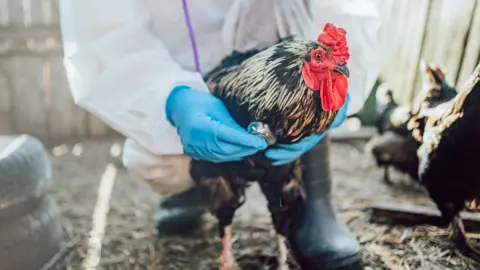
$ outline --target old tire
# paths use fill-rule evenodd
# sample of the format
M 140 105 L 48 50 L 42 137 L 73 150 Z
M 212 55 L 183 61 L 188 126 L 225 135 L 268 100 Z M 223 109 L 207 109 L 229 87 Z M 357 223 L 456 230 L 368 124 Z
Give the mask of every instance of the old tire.
M 0 224 L 6 219 L 11 219 L 17 216 L 21 216 L 33 210 L 37 205 L 46 192 L 51 183 L 51 162 L 42 144 L 38 139 L 25 135 L 20 136 L 0 136 Z
M 18 219 L 7 222 L 0 223 L 0 269 L 5 270 L 38 270 L 58 252 L 62 234 L 62 228 L 58 209 L 54 201 L 49 197 L 45 197 L 34 211 Z

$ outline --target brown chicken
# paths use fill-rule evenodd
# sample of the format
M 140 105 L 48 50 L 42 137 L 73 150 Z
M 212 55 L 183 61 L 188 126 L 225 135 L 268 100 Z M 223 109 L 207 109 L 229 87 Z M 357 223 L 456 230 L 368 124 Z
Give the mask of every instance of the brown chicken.
M 397 170 L 407 174 L 414 180 L 418 180 L 418 166 L 419 162 L 417 152 L 420 145 L 418 139 L 422 131 L 423 123 L 416 115 L 421 108 L 432 108 L 449 101 L 457 95 L 457 91 L 446 82 L 444 73 L 439 68 L 432 64 L 428 65 L 422 59 L 420 69 L 422 81 L 422 88 L 412 104 L 401 106 L 397 105 L 390 90 L 385 88 L 377 94 L 377 102 L 383 105 L 383 110 L 380 115 L 377 125 L 379 135 L 374 137 L 367 145 L 367 151 L 371 153 L 374 157 L 378 166 L 384 168 L 384 180 L 387 184 L 391 184 L 388 171 L 389 167 L 392 166 Z M 409 130 L 408 123 L 418 125 L 413 131 Z M 412 118 L 417 120 L 413 122 Z
M 346 63 L 349 57 L 345 30 L 328 23 L 317 41 L 286 39 L 262 51 L 252 51 L 244 54 L 236 53 L 223 61 L 220 66 L 208 74 L 205 79 L 212 93 L 223 101 L 233 118 L 243 127 L 256 134 L 263 136 L 270 144 L 296 142 L 307 136 L 324 132 L 330 127 L 338 111 L 345 104 L 348 85 L 349 72 Z M 287 269 L 285 239 L 288 233 L 293 211 L 298 203 L 305 198 L 299 161 L 277 167 L 260 152 L 240 162 L 215 163 L 193 160 L 191 166 L 191 175 L 196 183 L 210 199 L 210 210 L 219 219 L 219 231 L 223 241 L 222 260 L 222 269 L 235 269 L 236 265 L 231 248 L 231 225 L 235 212 L 245 202 L 245 190 L 252 181 L 258 182 L 267 200 L 275 228 L 279 236 L 280 253 L 279 260 L 280 269 Z
M 422 144 L 418 151 L 420 161 L 419 170 L 419 182 L 425 186 L 429 194 L 441 212 L 445 225 L 453 221 L 453 229 L 452 238 L 456 250 L 480 262 L 480 254 L 469 245 L 466 239 L 465 230 L 459 212 L 465 208 L 465 201 L 473 199 L 480 195 L 480 184 L 478 172 L 480 156 L 480 82 L 480 65 L 479 65 L 456 97 L 450 101 L 433 108 L 426 106 L 421 106 L 417 115 L 409 124 L 418 134 L 417 141 Z

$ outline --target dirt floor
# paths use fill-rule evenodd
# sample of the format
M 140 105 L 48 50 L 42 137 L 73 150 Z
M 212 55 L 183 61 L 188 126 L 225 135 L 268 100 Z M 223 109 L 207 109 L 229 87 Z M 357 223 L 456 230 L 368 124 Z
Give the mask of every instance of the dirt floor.
M 88 141 L 68 143 L 64 145 L 45 143 L 52 156 L 54 184 L 51 190 L 63 214 L 65 231 L 65 247 L 59 255 L 59 259 L 54 269 L 78 269 L 87 253 L 87 245 L 92 224 L 92 215 L 97 199 L 97 190 L 107 164 L 114 163 L 117 169 L 103 243 L 99 269 L 162 269 L 197 270 L 218 269 L 218 260 L 221 244 L 214 230 L 182 238 L 158 238 L 155 231 L 154 213 L 159 197 L 150 191 L 146 184 L 130 176 L 121 166 L 119 159 L 111 157 L 111 152 L 117 152 L 123 141 Z M 365 269 L 475 269 L 449 250 L 448 231 L 429 226 L 405 227 L 372 220 L 370 212 L 366 208 L 371 202 L 386 200 L 408 201 L 424 205 L 432 205 L 421 190 L 413 185 L 406 176 L 394 173 L 392 178 L 398 184 L 391 188 L 381 182 L 382 171 L 375 167 L 370 157 L 364 154 L 362 144 L 332 143 L 331 162 L 334 174 L 334 202 L 340 217 L 358 237 L 362 247 L 362 253 Z M 247 202 L 236 214 L 234 232 L 234 244 L 235 254 L 243 269 L 275 269 L 276 243 L 264 200 L 255 185 L 248 193 Z

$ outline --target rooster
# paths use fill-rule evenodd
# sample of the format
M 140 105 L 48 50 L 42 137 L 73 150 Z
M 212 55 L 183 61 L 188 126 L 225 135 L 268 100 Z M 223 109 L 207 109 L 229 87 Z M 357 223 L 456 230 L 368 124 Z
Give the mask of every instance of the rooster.
M 345 103 L 347 95 L 349 71 L 346 65 L 350 56 L 346 40 L 346 30 L 327 23 L 323 32 L 318 36 L 317 41 L 297 40 L 293 38 L 286 38 L 264 50 L 247 52 L 243 55 L 237 52 L 223 61 L 219 66 L 205 76 L 205 80 L 212 94 L 221 99 L 234 119 L 249 132 L 263 136 L 270 146 L 276 143 L 294 143 L 308 136 L 325 132 L 331 125 L 339 110 Z M 287 269 L 285 241 L 296 205 L 306 198 L 302 182 L 300 160 L 280 166 L 274 166 L 264 155 L 263 151 L 237 162 L 213 163 L 205 161 L 193 160 L 191 166 L 191 175 L 195 182 L 210 199 L 209 210 L 219 219 L 219 231 L 222 241 L 221 269 L 233 269 L 237 268 L 232 252 L 230 240 L 231 234 L 231 226 L 235 212 L 245 202 L 245 190 L 253 180 L 258 182 L 267 200 L 277 234 L 280 251 L 279 260 L 279 269 Z
M 439 105 L 449 101 L 456 96 L 457 92 L 445 79 L 445 75 L 440 68 L 433 64 L 428 64 L 422 59 L 420 65 L 420 69 L 422 81 L 422 88 L 412 104 L 400 106 L 395 102 L 391 90 L 387 89 L 378 92 L 377 101 L 381 106 L 383 103 L 383 109 L 380 115 L 377 125 L 379 136 L 374 137 L 367 145 L 367 151 L 372 153 L 378 165 L 384 167 L 384 180 L 387 184 L 391 184 L 388 171 L 389 167 L 392 166 L 399 171 L 408 174 L 414 180 L 418 180 L 418 161 L 417 151 L 420 146 L 418 139 L 422 131 L 423 124 L 421 119 L 416 116 L 421 108 L 434 108 Z M 415 128 L 409 127 L 408 124 L 415 124 Z
M 457 96 L 449 102 L 441 104 L 434 108 L 426 106 L 421 107 L 417 115 L 409 124 L 413 130 L 417 129 L 420 136 L 417 137 L 418 142 L 422 144 L 418 151 L 420 161 L 419 170 L 419 180 L 425 187 L 441 213 L 445 224 L 453 223 L 452 239 L 456 250 L 478 261 L 480 260 L 480 254 L 467 243 L 465 229 L 459 214 L 465 207 L 465 201 L 474 199 L 480 195 L 480 181 L 478 181 L 478 162 L 480 158 L 480 119 L 480 65 L 478 65 L 469 79 Z

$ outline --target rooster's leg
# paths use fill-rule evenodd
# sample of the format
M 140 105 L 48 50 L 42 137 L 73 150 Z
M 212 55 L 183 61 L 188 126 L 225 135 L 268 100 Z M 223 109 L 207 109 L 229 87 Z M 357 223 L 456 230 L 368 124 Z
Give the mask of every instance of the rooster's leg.
M 286 241 L 285 237 L 279 234 L 277 236 L 278 247 L 279 251 L 278 264 L 278 270 L 289 270 L 289 268 L 287 262 L 287 256 L 288 252 L 287 249 L 285 242 Z
M 390 179 L 389 172 L 389 167 L 390 166 L 386 165 L 384 167 L 384 181 L 387 185 L 391 185 L 392 183 Z
M 232 270 L 239 269 L 234 257 L 233 254 L 231 242 L 231 225 L 224 227 L 224 235 L 222 239 L 222 246 L 221 261 L 221 265 L 220 269 L 223 270 Z
M 463 222 L 459 216 L 457 215 L 454 219 L 452 227 L 453 227 L 451 239 L 453 243 L 455 251 L 459 256 L 474 260 L 476 263 L 480 263 L 480 252 L 470 245 L 467 240 L 465 228 Z

